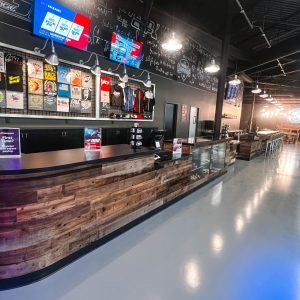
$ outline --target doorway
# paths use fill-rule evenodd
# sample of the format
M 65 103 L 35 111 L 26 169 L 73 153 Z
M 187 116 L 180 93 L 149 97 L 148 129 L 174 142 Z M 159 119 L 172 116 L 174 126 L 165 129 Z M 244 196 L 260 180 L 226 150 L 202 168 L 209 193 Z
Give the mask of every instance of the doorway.
M 165 106 L 165 114 L 164 127 L 166 131 L 165 135 L 165 139 L 167 140 L 174 139 L 176 136 L 176 132 L 177 114 L 177 106 L 176 104 L 166 103 Z
M 197 127 L 199 112 L 199 108 L 195 107 L 191 107 L 190 114 L 189 134 L 189 138 L 195 138 L 196 136 L 197 131 Z

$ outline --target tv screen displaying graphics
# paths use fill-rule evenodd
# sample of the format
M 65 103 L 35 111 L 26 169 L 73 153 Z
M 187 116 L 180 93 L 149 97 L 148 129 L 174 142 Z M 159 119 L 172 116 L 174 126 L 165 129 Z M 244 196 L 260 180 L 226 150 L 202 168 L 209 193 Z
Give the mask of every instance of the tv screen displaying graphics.
M 86 17 L 51 0 L 35 0 L 34 13 L 34 22 L 33 33 L 41 37 L 53 40 L 53 41 L 72 47 L 83 50 L 87 50 L 91 20 Z
M 231 100 L 235 100 L 239 95 L 241 88 L 241 86 L 240 85 L 236 85 L 228 84 L 225 91 L 225 99 L 230 101 Z
M 138 68 L 140 67 L 140 65 L 142 57 L 142 52 L 143 44 L 141 43 L 113 32 L 112 39 L 110 55 L 110 59 L 116 62 L 123 63 L 131 67 Z

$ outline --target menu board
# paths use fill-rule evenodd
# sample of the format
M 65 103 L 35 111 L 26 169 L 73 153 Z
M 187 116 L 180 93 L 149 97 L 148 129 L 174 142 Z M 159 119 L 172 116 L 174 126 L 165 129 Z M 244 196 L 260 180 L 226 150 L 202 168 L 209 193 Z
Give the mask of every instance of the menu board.
M 0 128 L 0 158 L 8 158 L 19 157 L 21 156 L 20 135 L 20 129 L 18 128 Z

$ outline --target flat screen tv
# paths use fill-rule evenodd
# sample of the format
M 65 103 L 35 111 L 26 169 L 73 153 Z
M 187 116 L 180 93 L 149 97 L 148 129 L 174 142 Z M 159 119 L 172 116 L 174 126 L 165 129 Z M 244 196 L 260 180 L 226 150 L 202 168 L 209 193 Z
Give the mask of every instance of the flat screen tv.
M 53 41 L 72 47 L 83 50 L 87 50 L 91 21 L 89 18 L 82 15 L 51 0 L 35 0 L 34 11 L 34 20 L 33 33 L 41 37 L 53 40 Z
M 131 67 L 138 68 L 140 67 L 140 65 L 142 57 L 142 52 L 143 44 L 132 39 L 123 36 L 114 32 L 113 31 L 112 39 L 110 55 L 110 59 L 116 62 L 123 63 Z

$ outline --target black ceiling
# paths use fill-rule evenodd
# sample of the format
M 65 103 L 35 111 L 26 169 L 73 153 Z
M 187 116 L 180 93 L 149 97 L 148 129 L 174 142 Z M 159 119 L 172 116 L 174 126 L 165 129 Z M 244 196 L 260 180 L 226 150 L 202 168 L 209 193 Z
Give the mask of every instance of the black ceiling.
M 231 33 L 231 44 L 241 50 L 249 60 L 245 61 L 232 61 L 230 65 L 236 65 L 239 72 L 244 73 L 251 77 L 254 81 L 263 82 L 265 88 L 284 90 L 289 89 L 290 86 L 300 90 L 300 0 L 232 0 L 233 10 L 232 9 L 233 17 Z M 181 19 L 186 22 L 222 39 L 224 35 L 224 25 L 226 14 L 226 0 L 154 0 L 154 5 Z M 251 22 L 257 27 L 251 29 L 245 18 L 241 13 L 241 10 L 237 2 L 240 2 Z M 271 44 L 271 48 L 269 48 L 258 27 L 261 27 Z M 227 71 L 230 75 L 236 71 L 233 68 Z

